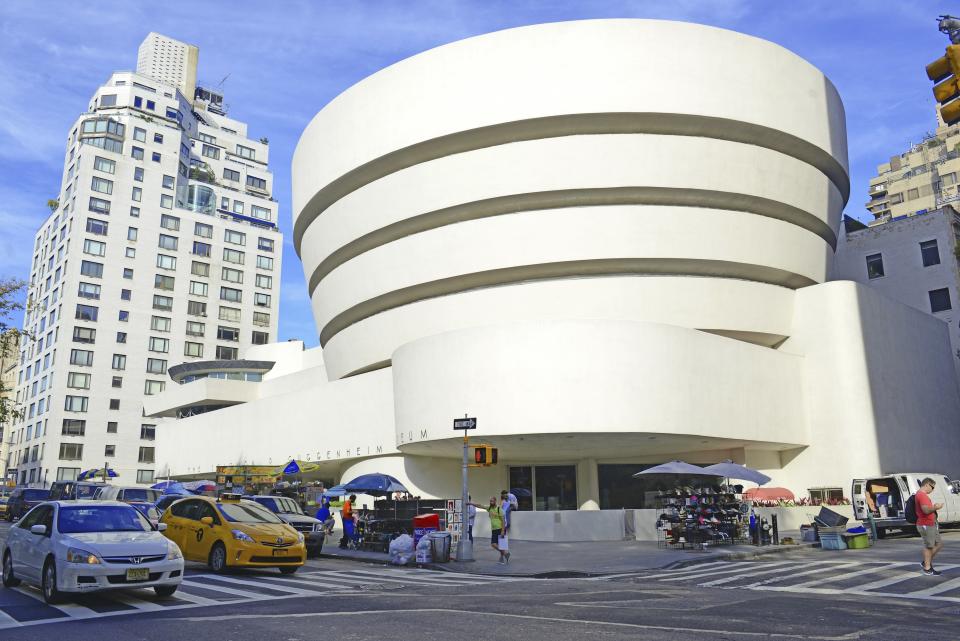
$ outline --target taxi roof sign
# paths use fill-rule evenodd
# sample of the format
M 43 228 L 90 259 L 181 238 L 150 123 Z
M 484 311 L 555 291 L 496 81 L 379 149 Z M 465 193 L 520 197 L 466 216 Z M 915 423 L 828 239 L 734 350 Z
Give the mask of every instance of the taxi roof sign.
M 236 493 L 223 493 L 218 497 L 218 501 L 223 502 L 239 502 L 243 495 Z

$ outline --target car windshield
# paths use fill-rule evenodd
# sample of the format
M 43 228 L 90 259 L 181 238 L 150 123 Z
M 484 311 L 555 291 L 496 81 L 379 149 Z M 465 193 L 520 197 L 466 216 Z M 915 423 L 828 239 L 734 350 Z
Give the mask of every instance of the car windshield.
M 279 513 L 284 513 L 303 514 L 303 512 L 298 504 L 290 498 L 276 498 L 276 501 Z
M 162 495 L 159 491 L 150 489 L 134 488 L 128 488 L 123 491 L 123 499 L 126 501 L 140 501 L 155 502 Z
M 90 485 L 77 485 L 76 490 L 76 499 L 92 499 L 100 488 L 102 486 Z
M 22 496 L 23 500 L 28 501 L 42 501 L 47 499 L 49 495 L 49 490 L 31 489 L 27 489 L 23 491 Z
M 153 528 L 148 521 L 134 508 L 129 506 L 66 506 L 59 508 L 58 527 L 60 532 L 65 534 L 99 532 L 140 531 L 149 531 Z
M 255 503 L 247 501 L 242 503 L 220 503 L 217 507 L 227 521 L 243 523 L 284 523 L 281 520 L 268 510 Z

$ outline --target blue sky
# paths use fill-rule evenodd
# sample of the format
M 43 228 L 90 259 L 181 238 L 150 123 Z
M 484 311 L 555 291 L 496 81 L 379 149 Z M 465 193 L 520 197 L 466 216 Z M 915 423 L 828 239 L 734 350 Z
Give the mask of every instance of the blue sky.
M 279 339 L 302 338 L 309 346 L 317 343 L 302 268 L 290 242 L 290 160 L 299 135 L 314 114 L 341 91 L 379 69 L 434 46 L 499 29 L 551 21 L 619 17 L 654 18 L 691 21 L 723 27 L 771 40 L 796 52 L 824 71 L 838 87 L 847 111 L 852 190 L 846 213 L 863 219 L 867 183 L 878 165 L 935 127 L 934 105 L 923 67 L 943 52 L 947 39 L 936 31 L 935 16 L 950 11 L 949 3 L 840 0 L 789 2 L 766 0 L 575 1 L 467 0 L 346 1 L 170 0 L 160 3 L 102 0 L 4 0 L 0 5 L 0 225 L 0 276 L 27 277 L 33 233 L 48 213 L 45 202 L 58 194 L 66 133 L 97 87 L 115 70 L 135 69 L 137 46 L 151 30 L 200 46 L 200 83 L 215 84 L 229 74 L 223 89 L 233 117 L 249 122 L 251 137 L 268 136 L 282 229 L 287 235 L 282 281 Z

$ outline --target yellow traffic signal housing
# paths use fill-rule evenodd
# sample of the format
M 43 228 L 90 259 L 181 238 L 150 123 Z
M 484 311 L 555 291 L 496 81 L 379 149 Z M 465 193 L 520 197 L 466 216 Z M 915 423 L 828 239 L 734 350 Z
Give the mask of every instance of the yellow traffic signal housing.
M 476 465 L 488 466 L 497 464 L 498 460 L 498 448 L 487 445 L 482 445 L 474 447 L 474 461 Z
M 960 101 L 956 100 L 960 94 L 960 45 L 951 45 L 946 48 L 945 55 L 926 66 L 927 77 L 937 83 L 933 88 L 934 98 L 941 104 L 940 113 L 944 122 L 949 125 L 960 122 Z

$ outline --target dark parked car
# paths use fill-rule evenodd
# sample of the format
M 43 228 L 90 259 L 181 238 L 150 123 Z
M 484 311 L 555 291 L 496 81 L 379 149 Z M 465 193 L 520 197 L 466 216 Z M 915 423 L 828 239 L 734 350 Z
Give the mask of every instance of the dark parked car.
M 10 496 L 7 507 L 6 518 L 9 522 L 21 517 L 38 504 L 47 500 L 51 491 L 44 489 L 16 487 Z
M 283 521 L 304 535 L 308 558 L 317 556 L 321 553 L 324 537 L 322 522 L 315 518 L 305 514 L 296 501 L 290 498 L 281 496 L 273 496 L 260 495 L 243 497 L 253 500 L 267 508 Z
M 168 494 L 160 497 L 154 504 L 161 514 L 171 505 L 178 500 L 185 498 L 187 498 L 187 495 L 172 494 Z
M 101 487 L 105 487 L 103 483 L 87 482 L 68 480 L 56 481 L 51 485 L 49 500 L 83 500 L 94 499 L 97 492 Z

